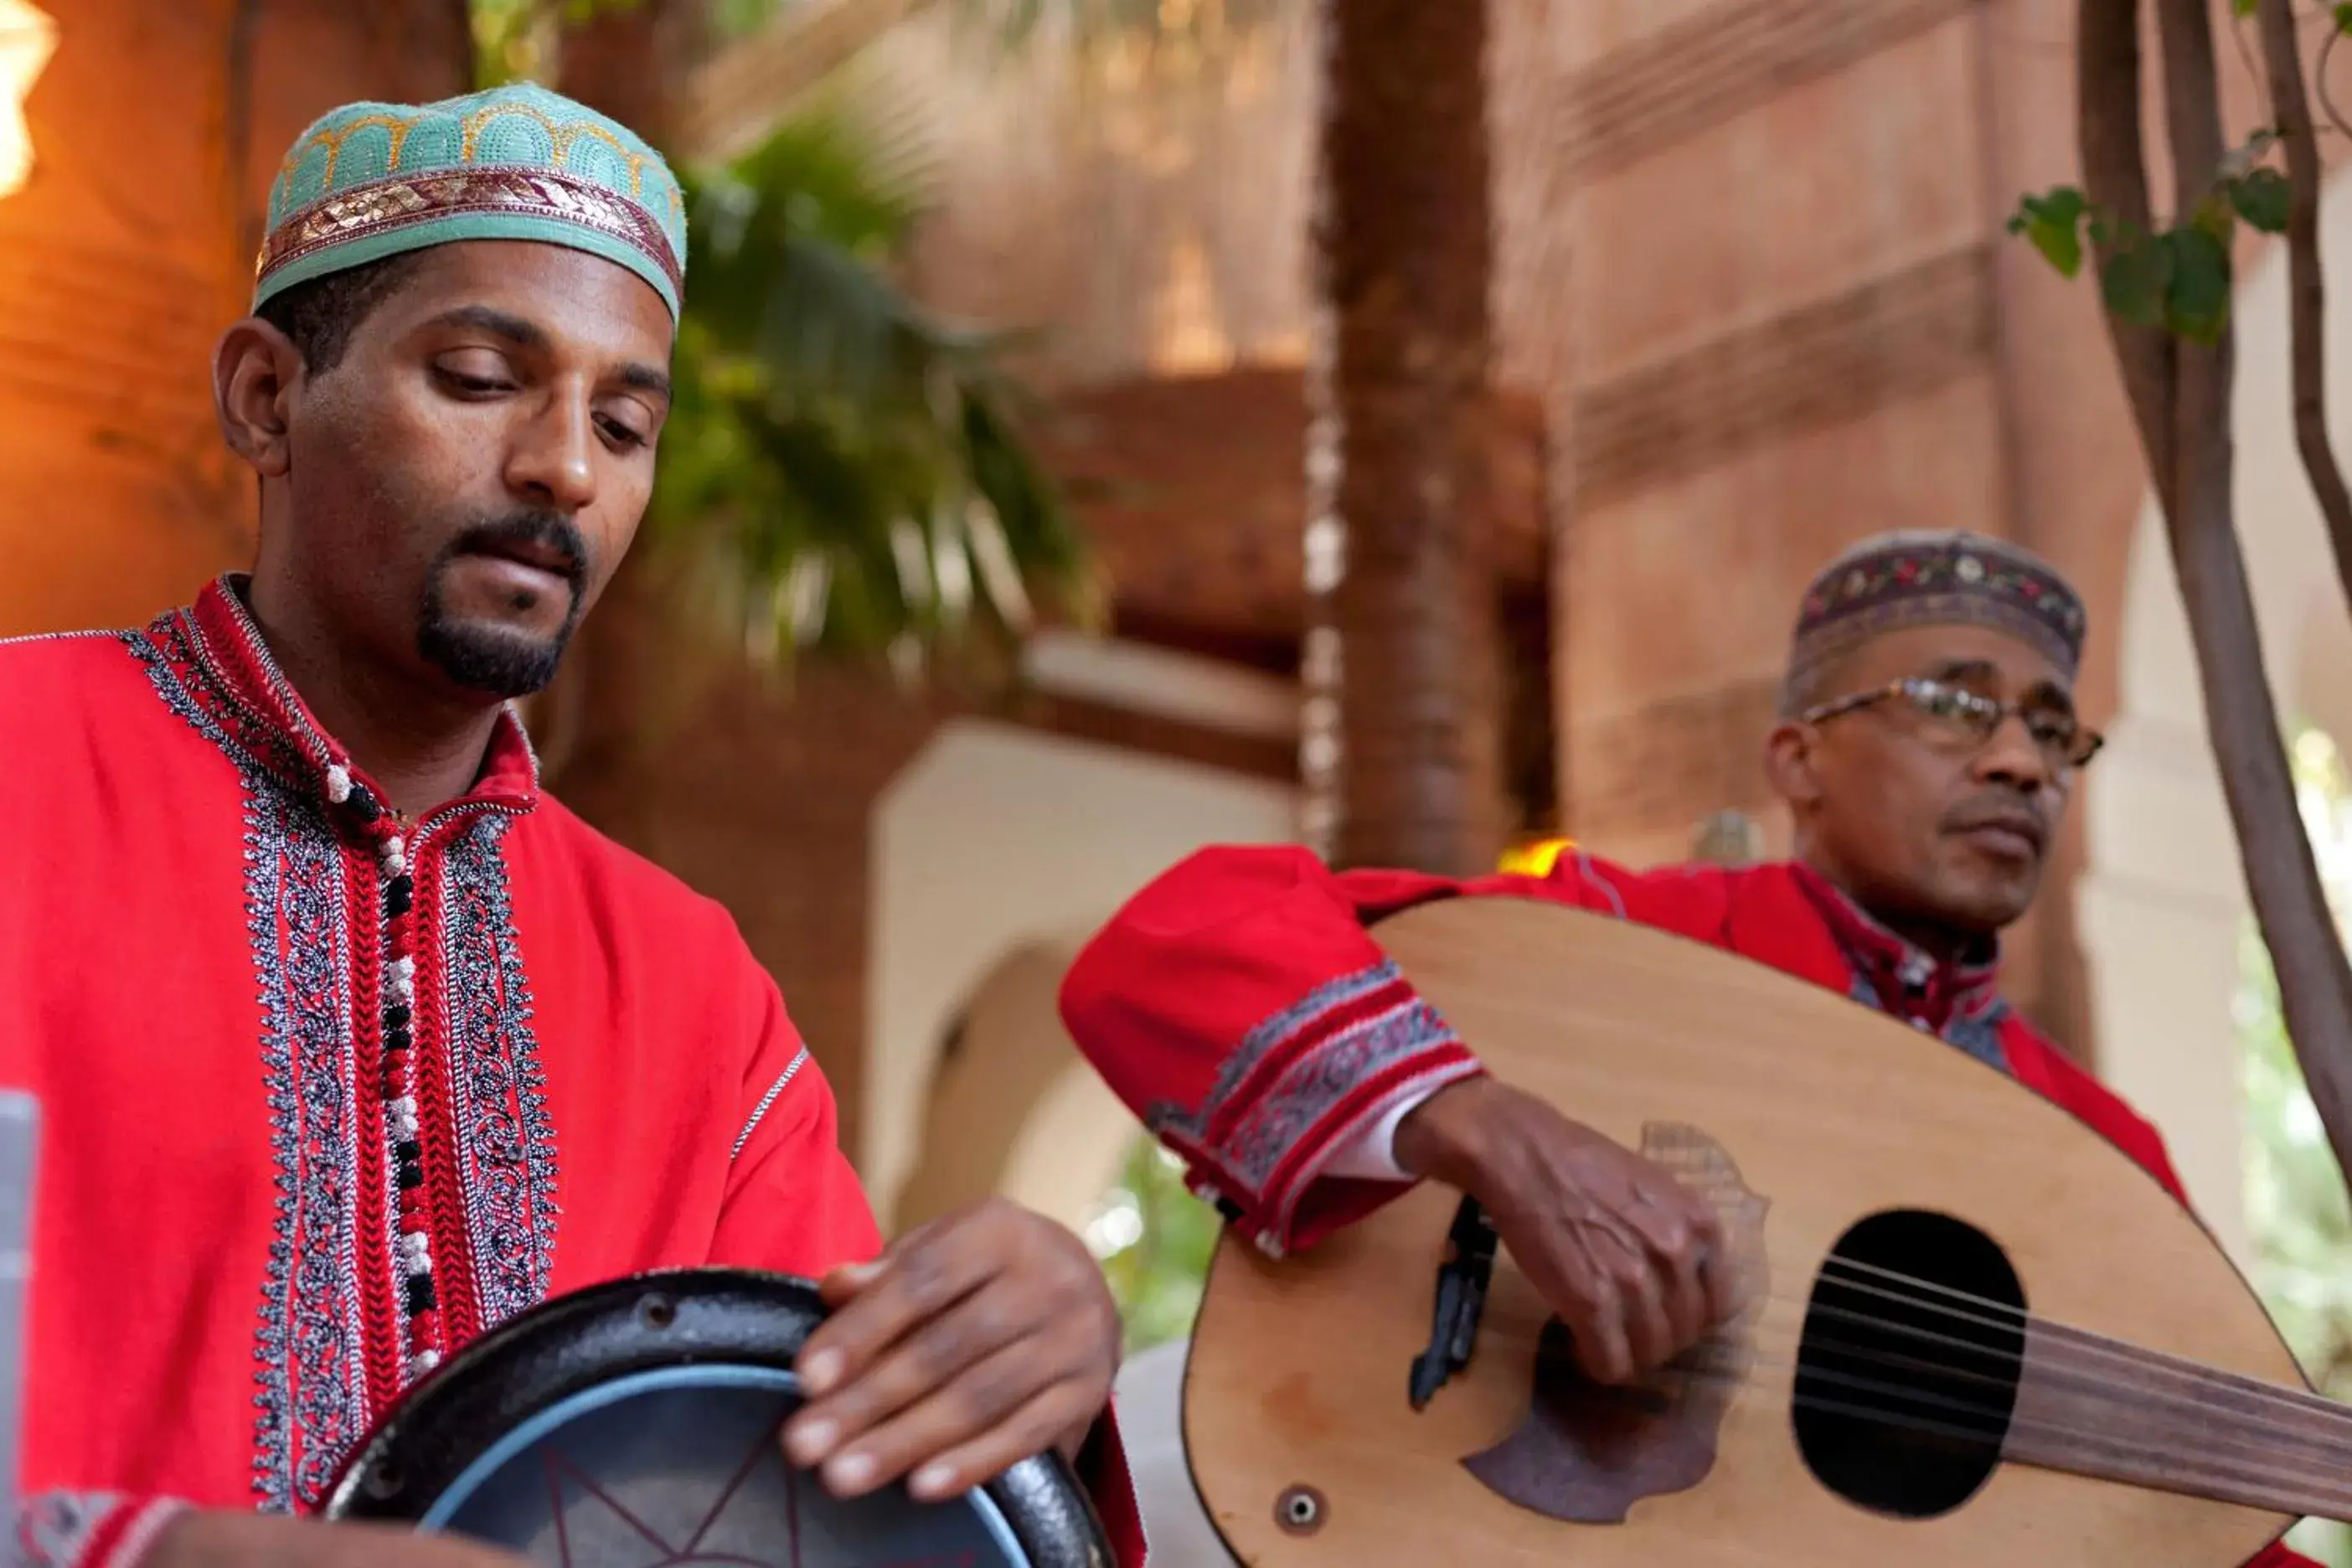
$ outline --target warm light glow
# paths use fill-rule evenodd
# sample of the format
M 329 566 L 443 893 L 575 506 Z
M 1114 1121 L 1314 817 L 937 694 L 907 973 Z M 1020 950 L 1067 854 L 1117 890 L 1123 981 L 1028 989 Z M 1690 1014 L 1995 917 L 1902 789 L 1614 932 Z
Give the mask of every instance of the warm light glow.
M 29 176 L 33 164 L 33 147 L 23 108 L 26 98 L 46 65 L 56 44 L 54 21 L 26 0 L 0 0 L 0 197 L 20 191 Z
M 1561 855 L 1574 848 L 1573 839 L 1559 837 L 1547 837 L 1519 843 L 1506 850 L 1499 861 L 1498 870 L 1504 873 L 1538 877 L 1549 877 Z

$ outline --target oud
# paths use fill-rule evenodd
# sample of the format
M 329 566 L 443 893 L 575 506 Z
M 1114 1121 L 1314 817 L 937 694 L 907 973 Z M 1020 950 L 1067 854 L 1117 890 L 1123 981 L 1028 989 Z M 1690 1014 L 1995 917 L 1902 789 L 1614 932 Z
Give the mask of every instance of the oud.
M 1427 1184 L 1302 1256 L 1272 1261 L 1228 1234 L 1213 1264 L 1186 1373 L 1183 1420 L 1188 1460 L 1211 1520 L 1253 1568 L 1517 1562 L 1612 1565 L 2045 1564 L 2235 1568 L 2302 1515 L 2352 1518 L 2352 1413 L 2312 1393 L 2261 1305 L 2206 1231 L 2144 1171 L 2067 1113 L 1964 1053 L 1831 993 L 1685 940 L 1547 904 L 1490 899 L 1425 905 L 1382 922 L 1374 933 L 1419 989 L 1500 1077 L 1667 1164 L 1719 1205 L 1747 1289 L 1742 1314 L 1637 1389 L 1601 1389 L 1580 1378 L 1556 1319 L 1456 1195 Z

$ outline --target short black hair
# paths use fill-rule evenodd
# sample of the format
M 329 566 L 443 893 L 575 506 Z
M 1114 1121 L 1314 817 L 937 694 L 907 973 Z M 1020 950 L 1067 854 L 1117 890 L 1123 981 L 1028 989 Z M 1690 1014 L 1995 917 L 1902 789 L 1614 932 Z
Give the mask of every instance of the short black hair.
M 419 264 L 423 253 L 411 251 L 333 272 L 293 285 L 260 305 L 255 314 L 279 330 L 292 342 L 311 375 L 325 374 L 340 363 L 354 333 L 372 311 L 399 289 Z
M 1844 681 L 1851 660 L 1851 652 L 1830 658 L 1818 658 L 1802 666 L 1792 665 L 1784 674 L 1780 691 L 1779 716 L 1784 721 L 1795 720 L 1808 710 L 1843 693 L 1838 689 Z

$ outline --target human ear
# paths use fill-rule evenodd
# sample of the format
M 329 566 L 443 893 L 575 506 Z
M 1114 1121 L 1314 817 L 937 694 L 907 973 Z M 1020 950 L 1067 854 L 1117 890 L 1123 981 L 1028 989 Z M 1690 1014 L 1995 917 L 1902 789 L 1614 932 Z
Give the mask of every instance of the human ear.
M 258 318 L 247 318 L 229 328 L 215 350 L 213 384 L 216 417 L 226 445 L 264 478 L 284 477 L 291 464 L 288 436 L 290 398 L 305 370 L 294 344 L 278 328 Z
M 1817 804 L 1824 794 L 1817 764 L 1818 731 L 1812 725 L 1786 720 L 1774 727 L 1765 742 L 1764 762 L 1767 778 L 1776 794 L 1799 811 Z

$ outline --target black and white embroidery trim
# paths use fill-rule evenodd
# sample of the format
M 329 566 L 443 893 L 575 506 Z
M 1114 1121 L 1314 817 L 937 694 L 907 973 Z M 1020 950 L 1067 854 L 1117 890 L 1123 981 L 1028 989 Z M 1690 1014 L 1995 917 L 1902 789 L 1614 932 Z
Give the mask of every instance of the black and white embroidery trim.
M 730 1148 L 730 1163 L 738 1158 L 772 1106 L 809 1060 L 809 1051 L 803 1046 L 765 1092 Z
M 558 1216 L 556 1142 L 532 1022 L 532 1001 L 512 921 L 506 867 L 499 847 L 509 817 L 487 810 L 454 833 L 445 850 L 442 912 L 444 1001 L 448 1023 L 452 1097 L 484 1331 L 543 1300 L 551 1280 Z
M 1299 1140 L 1374 1077 L 1454 1040 L 1451 1031 L 1425 1002 L 1413 998 L 1319 1042 L 1286 1070 L 1216 1146 L 1221 1163 L 1255 1191 L 1264 1191 Z
M 1222 1064 L 1215 1081 L 1197 1110 L 1169 1101 L 1150 1105 L 1146 1121 L 1154 1133 L 1179 1135 L 1200 1142 L 1221 1111 L 1269 1052 L 1286 1043 L 1323 1017 L 1402 980 L 1402 972 L 1392 961 L 1385 960 L 1323 983 L 1303 997 L 1259 1022 L 1247 1032 L 1234 1053 Z
M 286 790 L 187 689 L 163 649 L 143 633 L 124 635 L 166 706 L 222 751 L 238 769 L 245 803 L 245 903 L 263 1026 L 261 1054 L 278 1190 L 256 1334 L 254 1491 L 262 1511 L 289 1512 L 320 1500 L 350 1445 L 361 1435 L 368 1405 L 355 1261 L 357 1169 L 350 984 L 351 952 L 339 842 L 314 804 Z

